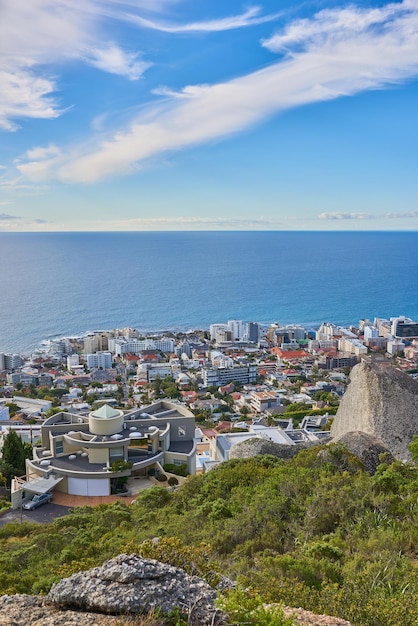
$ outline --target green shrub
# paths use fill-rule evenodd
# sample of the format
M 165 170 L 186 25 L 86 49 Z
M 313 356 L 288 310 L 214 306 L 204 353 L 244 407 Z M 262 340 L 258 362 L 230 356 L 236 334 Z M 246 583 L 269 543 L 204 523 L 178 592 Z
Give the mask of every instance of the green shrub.
M 247 589 L 241 589 L 239 588 L 228 592 L 218 598 L 218 607 L 228 615 L 228 625 L 235 625 L 274 626 L 290 626 L 296 623 L 292 618 L 285 618 L 281 605 L 274 605 L 266 606 L 261 597 L 257 592 Z
M 166 472 L 174 474 L 185 477 L 188 475 L 188 471 L 187 464 L 178 465 L 172 464 L 165 464 L 163 467 Z
M 203 577 L 210 585 L 215 586 L 219 583 L 220 576 L 217 571 L 218 567 L 214 561 L 212 555 L 212 551 L 209 545 L 202 543 L 197 546 L 189 546 L 185 544 L 180 540 L 176 538 L 158 538 L 145 541 L 136 547 L 136 552 L 144 558 L 150 558 L 182 569 L 190 575 Z

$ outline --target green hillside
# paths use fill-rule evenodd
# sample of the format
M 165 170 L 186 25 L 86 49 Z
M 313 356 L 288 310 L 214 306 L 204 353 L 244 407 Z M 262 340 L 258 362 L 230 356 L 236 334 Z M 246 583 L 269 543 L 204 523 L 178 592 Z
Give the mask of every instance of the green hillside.
M 130 506 L 121 503 L 93 508 L 80 508 L 46 526 L 34 524 L 9 525 L 0 530 L 0 593 L 44 593 L 53 582 L 76 571 L 87 569 L 123 552 L 135 552 L 181 566 L 214 582 L 220 573 L 255 589 L 265 602 L 278 602 L 344 618 L 359 626 L 415 626 L 418 622 L 418 471 L 414 465 L 381 463 L 375 476 L 367 475 L 358 460 L 338 444 L 304 451 L 288 462 L 269 456 L 230 461 L 202 476 L 189 477 L 182 487 L 172 492 L 156 487 L 146 491 Z M 159 536 L 160 542 L 143 541 Z

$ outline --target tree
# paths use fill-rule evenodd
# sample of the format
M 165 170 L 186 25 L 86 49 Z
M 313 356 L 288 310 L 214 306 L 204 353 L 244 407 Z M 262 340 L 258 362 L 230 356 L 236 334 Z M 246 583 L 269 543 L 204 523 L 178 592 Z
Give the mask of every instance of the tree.
M 47 418 L 47 419 L 58 413 L 62 412 L 62 409 L 58 407 L 52 407 L 45 412 L 45 418 Z
M 412 440 L 408 447 L 411 454 L 412 458 L 415 463 L 418 463 L 418 435 L 415 435 Z
M 0 470 L 8 477 L 8 483 L 10 484 L 12 476 L 23 475 L 25 472 L 25 449 L 21 438 L 13 429 L 5 436 L 4 440 L 2 454 L 2 464 L 6 471 Z

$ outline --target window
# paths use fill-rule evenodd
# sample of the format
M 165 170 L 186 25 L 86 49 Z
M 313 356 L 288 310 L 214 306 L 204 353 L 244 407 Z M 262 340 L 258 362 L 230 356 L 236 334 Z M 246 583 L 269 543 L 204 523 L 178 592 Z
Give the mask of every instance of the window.
M 109 451 L 109 461 L 110 465 L 115 461 L 122 460 L 123 462 L 124 458 L 124 448 L 122 447 L 116 447 L 114 448 L 110 448 Z
M 55 454 L 62 454 L 64 451 L 63 440 L 61 439 L 62 440 L 57 440 L 55 443 Z
M 185 429 L 179 426 L 178 429 L 178 436 L 180 437 L 184 437 L 186 436 L 186 432 Z

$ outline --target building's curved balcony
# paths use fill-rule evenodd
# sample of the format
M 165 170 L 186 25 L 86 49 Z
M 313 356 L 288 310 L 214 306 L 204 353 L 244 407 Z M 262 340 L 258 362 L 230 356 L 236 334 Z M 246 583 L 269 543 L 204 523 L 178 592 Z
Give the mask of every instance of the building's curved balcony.
M 132 470 L 142 469 L 150 466 L 157 462 L 160 462 L 164 460 L 164 451 L 159 451 L 154 454 L 139 450 L 128 450 L 128 458 L 127 460 L 133 464 Z
M 127 461 L 132 462 L 132 468 L 121 472 L 111 472 L 108 466 L 101 463 L 90 463 L 87 456 L 74 454 L 43 458 L 39 457 L 27 461 L 30 471 L 40 475 L 45 475 L 51 471 L 59 475 L 89 478 L 130 476 L 132 471 L 142 469 L 151 466 L 157 462 L 161 462 L 164 458 L 164 452 L 160 451 L 153 453 L 143 450 L 134 449 L 128 451 L 128 456 Z

